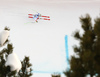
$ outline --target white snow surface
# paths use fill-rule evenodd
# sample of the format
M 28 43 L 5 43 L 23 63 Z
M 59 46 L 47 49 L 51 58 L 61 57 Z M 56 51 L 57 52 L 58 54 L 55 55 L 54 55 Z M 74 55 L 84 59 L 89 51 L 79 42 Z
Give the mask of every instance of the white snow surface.
M 22 66 L 20 61 L 17 55 L 15 55 L 17 54 L 13 52 L 12 54 L 11 52 L 10 56 L 9 54 L 5 65 L 8 66 L 10 66 L 11 70 L 11 71 L 15 71 L 15 69 L 18 73 L 19 71 L 20 70 Z
M 94 0 L 83 0 L 85 1 L 79 0 L 81 1 L 77 0 L 0 0 L 0 31 L 3 30 L 4 27 L 7 26 L 10 28 L 10 36 L 9 38 L 11 43 L 13 43 L 14 47 L 14 51 L 19 57 L 22 61 L 25 55 L 30 57 L 30 63 L 32 63 L 33 75 L 33 77 L 49 77 L 52 75 L 45 73 L 40 73 L 43 72 L 63 72 L 63 70 L 65 70 L 67 66 L 66 61 L 65 45 L 65 41 L 64 39 L 65 35 L 68 35 L 68 45 L 69 57 L 71 57 L 71 55 L 74 55 L 73 49 L 73 45 L 78 44 L 77 40 L 72 36 L 74 31 L 79 29 L 80 33 L 80 34 L 84 31 L 81 29 L 81 25 L 79 19 L 79 18 L 82 14 L 83 17 L 86 13 L 90 14 L 91 17 L 92 15 L 92 20 L 93 22 L 97 15 L 98 16 L 100 17 L 99 12 L 100 14 L 100 1 Z M 29 22 L 34 22 L 34 20 L 30 18 L 28 18 L 28 14 L 35 14 L 36 12 L 36 11 L 42 14 L 43 15 L 50 16 L 50 21 L 38 20 L 38 23 L 31 23 Z
M 9 31 L 7 30 L 3 30 L 0 34 L 0 46 L 4 46 L 3 45 L 8 38 L 9 34 Z

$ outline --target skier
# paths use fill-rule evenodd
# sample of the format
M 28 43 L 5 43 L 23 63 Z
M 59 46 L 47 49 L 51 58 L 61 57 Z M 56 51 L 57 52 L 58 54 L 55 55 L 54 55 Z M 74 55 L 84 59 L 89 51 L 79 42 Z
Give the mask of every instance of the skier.
M 41 15 L 40 13 L 33 15 L 33 19 L 37 22 L 39 21 L 37 21 Z

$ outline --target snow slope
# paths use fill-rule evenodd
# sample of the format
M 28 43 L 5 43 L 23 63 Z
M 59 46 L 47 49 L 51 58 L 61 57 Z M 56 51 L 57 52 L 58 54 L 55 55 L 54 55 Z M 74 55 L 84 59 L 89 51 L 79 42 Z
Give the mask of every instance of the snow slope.
M 3 30 L 5 26 L 11 27 L 10 28 L 10 36 L 9 38 L 11 43 L 13 43 L 14 47 L 14 52 L 16 52 L 21 60 L 23 59 L 25 55 L 28 56 L 30 56 L 30 60 L 33 66 L 32 67 L 34 71 L 45 72 L 51 72 L 49 73 L 58 72 L 62 72 L 67 68 L 66 61 L 65 42 L 64 38 L 66 34 L 67 36 L 68 34 L 68 45 L 69 55 L 74 55 L 72 47 L 74 44 L 78 44 L 78 42 L 72 37 L 73 33 L 76 29 L 79 29 L 81 34 L 83 31 L 81 30 L 81 26 L 79 21 L 79 17 L 88 13 L 94 18 L 97 16 L 99 16 L 99 10 L 100 2 L 98 1 L 92 0 L 94 1 L 80 1 L 58 0 L 60 1 L 54 0 L 49 1 L 47 0 L 24 0 L 1 0 L 0 3 L 0 30 Z M 29 23 L 34 21 L 32 20 L 34 19 L 29 19 L 28 16 L 29 13 L 36 13 L 36 11 L 44 15 L 50 16 L 50 21 L 39 20 L 38 23 Z

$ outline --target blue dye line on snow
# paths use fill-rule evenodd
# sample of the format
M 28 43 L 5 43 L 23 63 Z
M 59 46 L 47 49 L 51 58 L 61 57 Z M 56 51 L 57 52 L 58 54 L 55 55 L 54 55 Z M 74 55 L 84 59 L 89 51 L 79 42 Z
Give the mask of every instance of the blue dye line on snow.
M 69 64 L 69 59 L 68 46 L 68 37 L 69 36 L 65 35 L 65 48 L 67 61 L 67 65 L 68 67 L 67 66 L 68 70 L 70 65 Z
M 54 72 L 50 71 L 52 72 L 48 71 L 31 71 L 34 73 L 49 73 L 53 74 L 54 73 L 58 73 L 63 74 L 63 72 Z
M 68 71 L 70 66 L 69 62 L 69 58 L 68 47 L 68 37 L 69 36 L 65 35 L 65 49 L 66 53 L 67 65 L 68 66 L 67 69 Z M 55 72 L 49 71 L 31 71 L 34 73 L 51 73 L 51 74 Z M 59 72 L 57 73 L 63 74 L 63 72 Z

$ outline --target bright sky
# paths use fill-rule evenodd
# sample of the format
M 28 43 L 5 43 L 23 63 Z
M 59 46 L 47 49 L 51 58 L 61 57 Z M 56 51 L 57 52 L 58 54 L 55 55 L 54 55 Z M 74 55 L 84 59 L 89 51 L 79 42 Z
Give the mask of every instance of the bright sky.
M 67 67 L 66 60 L 65 43 L 65 39 L 64 38 L 66 34 L 68 37 L 68 47 L 69 55 L 74 55 L 72 46 L 79 43 L 72 37 L 73 32 L 77 29 L 81 30 L 80 31 L 81 34 L 82 32 L 80 25 L 79 18 L 79 17 L 88 13 L 94 18 L 97 18 L 95 17 L 99 16 L 100 10 L 100 1 L 96 0 L 54 0 L 48 1 L 50 0 L 12 0 L 14 1 L 8 0 L 9 1 L 4 0 L 0 0 L 0 31 L 2 31 L 5 26 L 6 26 L 10 27 L 11 31 L 10 32 L 10 36 L 9 38 L 11 43 L 13 43 L 14 48 L 14 52 L 17 53 L 17 54 L 21 60 L 25 57 L 23 56 L 29 56 L 30 58 L 30 60 L 33 66 L 32 67 L 34 71 L 49 72 L 63 72 Z M 28 16 L 29 13 L 35 14 L 36 13 L 35 10 L 43 15 L 51 16 L 50 17 L 50 21 L 39 20 L 38 23 L 28 23 L 27 25 L 27 22 L 33 22 L 33 19 L 29 19 Z M 36 74 L 35 77 L 39 77 L 39 73 L 38 76 Z

